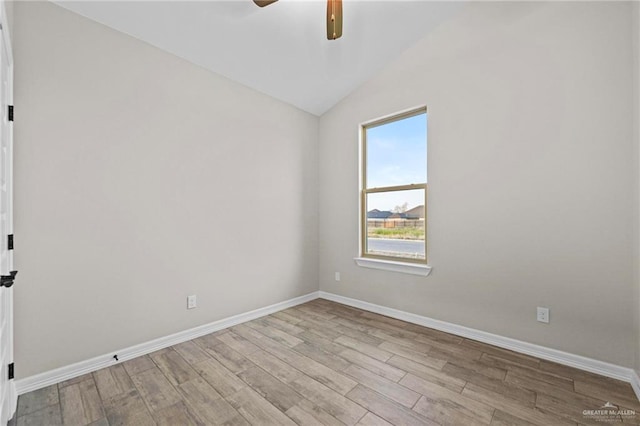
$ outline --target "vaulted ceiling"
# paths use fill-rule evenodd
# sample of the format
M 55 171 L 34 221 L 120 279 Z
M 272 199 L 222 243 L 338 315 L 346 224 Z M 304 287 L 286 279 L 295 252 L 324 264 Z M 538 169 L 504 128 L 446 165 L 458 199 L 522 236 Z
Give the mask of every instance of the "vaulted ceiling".
M 344 0 L 344 37 L 334 41 L 327 40 L 325 27 L 326 1 L 281 0 L 265 8 L 259 8 L 250 0 L 216 1 L 88 1 L 55 1 L 60 6 L 132 36 L 238 82 L 317 115 L 321 115 L 406 49 L 462 7 L 462 2 L 406 1 L 374 1 Z

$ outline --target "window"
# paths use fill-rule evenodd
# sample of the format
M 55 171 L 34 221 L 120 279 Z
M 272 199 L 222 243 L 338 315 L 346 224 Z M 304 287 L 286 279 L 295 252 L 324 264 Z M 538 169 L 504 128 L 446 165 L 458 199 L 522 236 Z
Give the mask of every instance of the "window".
M 362 125 L 362 162 L 361 219 L 361 254 L 362 260 L 368 259 L 407 262 L 427 265 L 426 224 L 427 178 L 427 112 L 425 107 L 388 118 Z

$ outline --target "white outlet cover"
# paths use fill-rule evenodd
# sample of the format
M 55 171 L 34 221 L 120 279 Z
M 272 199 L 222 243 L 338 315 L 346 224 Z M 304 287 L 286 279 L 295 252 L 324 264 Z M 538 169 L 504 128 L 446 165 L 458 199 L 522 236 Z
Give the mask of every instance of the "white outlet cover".
M 187 297 L 187 309 L 191 309 L 196 308 L 197 304 L 196 297 L 196 295 L 192 295 Z
M 341 279 L 340 272 L 335 272 L 335 281 L 340 281 Z
M 537 321 L 545 323 L 549 323 L 549 308 L 539 307 L 537 309 Z

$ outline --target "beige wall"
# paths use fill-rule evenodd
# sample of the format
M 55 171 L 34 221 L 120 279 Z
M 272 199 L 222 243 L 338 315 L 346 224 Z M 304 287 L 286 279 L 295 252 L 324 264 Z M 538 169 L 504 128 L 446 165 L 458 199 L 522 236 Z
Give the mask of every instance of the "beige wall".
M 15 289 L 15 342 L 17 374 L 21 378 L 317 290 L 317 118 L 216 75 L 134 39 L 47 3 L 23 2 L 15 4 L 15 206 L 16 262 L 21 278 Z M 199 308 L 186 311 L 186 296 L 197 294 Z
M 626 366 L 633 366 L 637 330 L 634 325 L 633 274 L 633 229 L 634 167 L 632 129 L 631 3 L 476 3 L 410 49 L 320 119 L 320 289 L 327 291 Z M 358 123 L 422 104 L 429 106 L 429 232 L 431 275 L 427 278 L 356 267 L 352 258 L 358 254 Z M 545 325 L 535 321 L 536 305 L 551 308 L 551 324 Z M 341 271 L 341 282 L 334 281 L 334 271 Z

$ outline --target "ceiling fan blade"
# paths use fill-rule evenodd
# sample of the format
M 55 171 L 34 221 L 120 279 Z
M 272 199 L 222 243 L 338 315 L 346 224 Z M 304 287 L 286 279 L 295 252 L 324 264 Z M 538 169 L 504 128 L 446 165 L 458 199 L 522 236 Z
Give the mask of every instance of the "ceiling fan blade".
M 253 0 L 256 5 L 260 7 L 264 7 L 276 2 L 278 0 Z
M 330 40 L 334 40 L 342 36 L 343 19 L 342 10 L 342 0 L 327 0 L 327 38 Z

